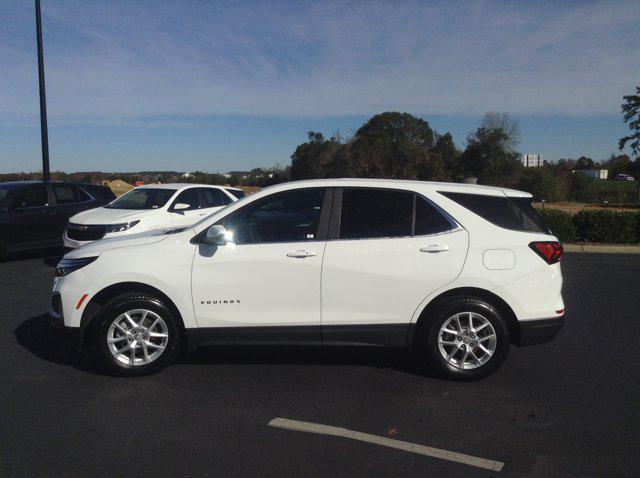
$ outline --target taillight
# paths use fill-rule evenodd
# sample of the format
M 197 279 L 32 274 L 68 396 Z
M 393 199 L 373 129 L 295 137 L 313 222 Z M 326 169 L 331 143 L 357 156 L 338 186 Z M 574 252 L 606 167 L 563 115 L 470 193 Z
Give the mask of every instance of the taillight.
M 563 253 L 563 247 L 560 242 L 550 241 L 541 241 L 539 242 L 533 242 L 529 244 L 529 247 L 535 252 L 549 264 L 553 264 L 558 262 L 561 260 Z

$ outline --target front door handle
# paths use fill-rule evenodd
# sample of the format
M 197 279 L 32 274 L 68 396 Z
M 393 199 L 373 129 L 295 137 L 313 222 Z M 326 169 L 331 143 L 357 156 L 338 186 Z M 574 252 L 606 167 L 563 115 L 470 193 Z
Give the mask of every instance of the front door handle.
M 312 251 L 301 250 L 297 250 L 299 251 L 290 252 L 286 254 L 287 257 L 296 258 L 303 258 L 312 257 L 316 256 L 316 253 Z
M 448 245 L 430 244 L 432 245 L 425 246 L 420 248 L 420 252 L 433 253 L 442 252 L 450 250 L 450 246 Z

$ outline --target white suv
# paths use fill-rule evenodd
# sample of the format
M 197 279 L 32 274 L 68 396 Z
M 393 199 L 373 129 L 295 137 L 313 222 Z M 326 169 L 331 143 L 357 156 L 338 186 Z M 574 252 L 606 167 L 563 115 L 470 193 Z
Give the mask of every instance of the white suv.
M 181 345 L 246 343 L 267 344 L 353 345 L 407 347 L 446 377 L 469 380 L 488 376 L 504 362 L 510 344 L 527 345 L 550 341 L 562 327 L 564 312 L 560 263 L 563 248 L 532 209 L 528 193 L 485 186 L 411 181 L 341 179 L 294 182 L 273 186 L 230 206 L 183 230 L 159 231 L 98 241 L 67 254 L 58 265 L 50 309 L 54 320 L 73 330 L 111 372 L 124 375 L 140 375 L 158 371 L 173 360 Z
M 64 247 L 76 248 L 96 240 L 169 227 L 190 226 L 206 215 L 210 214 L 243 197 L 244 193 L 241 189 L 200 184 L 154 184 L 142 186 L 131 190 L 103 207 L 82 212 L 70 218 L 63 234 Z

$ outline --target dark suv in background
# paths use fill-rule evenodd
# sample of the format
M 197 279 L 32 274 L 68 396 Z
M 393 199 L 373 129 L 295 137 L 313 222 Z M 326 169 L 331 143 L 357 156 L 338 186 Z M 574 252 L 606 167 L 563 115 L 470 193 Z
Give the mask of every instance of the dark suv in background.
M 57 182 L 25 181 L 0 183 L 0 259 L 13 252 L 62 246 L 62 234 L 69 218 L 81 211 L 103 206 L 115 199 L 113 192 L 106 186 Z

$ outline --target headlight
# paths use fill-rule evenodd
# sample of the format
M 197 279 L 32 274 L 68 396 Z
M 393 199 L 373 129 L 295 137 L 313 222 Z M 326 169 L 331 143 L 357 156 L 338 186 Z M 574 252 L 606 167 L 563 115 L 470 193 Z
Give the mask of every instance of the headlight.
M 105 233 L 121 232 L 126 230 L 134 226 L 139 223 L 139 219 L 135 221 L 128 222 L 126 223 L 116 224 L 106 225 L 105 228 Z
M 81 268 L 89 264 L 97 259 L 97 255 L 96 257 L 89 257 L 77 259 L 69 259 L 63 258 L 58 264 L 55 271 L 55 277 L 65 276 L 76 270 Z

